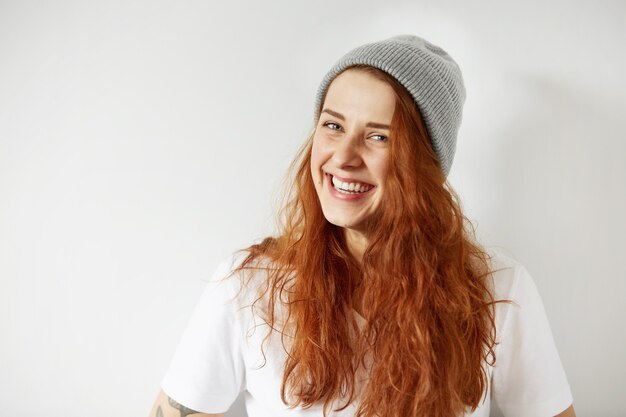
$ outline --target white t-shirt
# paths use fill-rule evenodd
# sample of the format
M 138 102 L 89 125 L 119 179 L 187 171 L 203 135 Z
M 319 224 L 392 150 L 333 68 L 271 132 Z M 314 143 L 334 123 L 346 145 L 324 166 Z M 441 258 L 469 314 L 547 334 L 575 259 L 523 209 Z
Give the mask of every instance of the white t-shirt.
M 290 409 L 281 401 L 280 391 L 286 354 L 277 331 L 263 346 L 265 357 L 261 352 L 261 345 L 267 333 L 265 322 L 248 307 L 254 300 L 255 285 L 248 286 L 239 299 L 235 297 L 241 283 L 237 275 L 222 281 L 243 258 L 242 254 L 229 257 L 221 263 L 202 294 L 162 384 L 163 391 L 180 404 L 197 411 L 207 413 L 225 413 L 241 392 L 245 392 L 246 409 L 249 417 L 280 417 L 323 416 L 321 405 L 305 409 L 298 407 Z M 532 277 L 522 265 L 498 250 L 491 248 L 492 266 L 496 269 L 506 268 L 494 274 L 495 299 L 511 299 L 517 304 L 501 303 L 496 304 L 496 321 L 497 341 L 495 367 L 485 365 L 491 378 L 483 401 L 473 413 L 465 413 L 466 417 L 489 417 L 491 399 L 497 402 L 505 417 L 551 417 L 566 409 L 572 402 L 572 394 L 556 348 L 542 302 Z M 357 407 L 353 404 L 341 412 L 333 412 L 331 416 L 342 417 L 354 416 Z M 260 283 L 266 275 L 262 272 L 255 272 L 252 281 Z M 365 320 L 354 311 L 357 322 Z

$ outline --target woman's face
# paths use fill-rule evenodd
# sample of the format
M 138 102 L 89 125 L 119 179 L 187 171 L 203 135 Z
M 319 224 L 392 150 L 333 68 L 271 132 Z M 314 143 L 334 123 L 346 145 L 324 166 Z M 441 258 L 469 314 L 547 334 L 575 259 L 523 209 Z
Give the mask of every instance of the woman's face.
M 385 189 L 384 185 L 390 159 L 388 137 L 396 100 L 394 91 L 390 85 L 367 73 L 357 70 L 347 70 L 335 78 L 328 89 L 313 139 L 311 162 L 312 176 L 325 218 L 332 224 L 345 228 L 365 233 L 367 229 L 367 223 L 376 213 L 383 200 Z

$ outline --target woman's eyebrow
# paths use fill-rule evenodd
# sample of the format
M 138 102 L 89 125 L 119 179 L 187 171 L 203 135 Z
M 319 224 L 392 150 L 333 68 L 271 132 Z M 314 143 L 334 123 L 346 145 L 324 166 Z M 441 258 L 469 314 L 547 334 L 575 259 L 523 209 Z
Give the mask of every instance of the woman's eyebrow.
M 322 113 L 327 113 L 345 122 L 345 118 L 342 114 L 327 108 L 326 108 L 322 110 Z M 370 127 L 389 130 L 390 126 L 386 124 L 374 122 L 368 122 L 365 127 Z

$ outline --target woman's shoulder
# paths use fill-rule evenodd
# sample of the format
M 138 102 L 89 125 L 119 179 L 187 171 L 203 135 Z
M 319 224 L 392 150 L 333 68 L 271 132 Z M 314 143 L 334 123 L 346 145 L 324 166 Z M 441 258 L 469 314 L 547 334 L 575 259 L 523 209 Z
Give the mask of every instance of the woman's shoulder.
M 489 260 L 494 298 L 495 300 L 504 299 L 514 299 L 518 290 L 529 285 L 535 286 L 532 278 L 523 264 L 520 263 L 510 252 L 503 248 L 498 246 L 486 246 L 485 251 L 489 256 Z
M 225 257 L 218 261 L 212 276 L 209 282 L 228 281 L 242 281 L 259 280 L 265 271 L 269 270 L 273 264 L 272 260 L 268 256 L 262 255 L 253 256 L 251 252 L 247 249 L 243 249 L 230 253 Z
M 241 302 L 247 301 L 248 303 L 257 298 L 268 282 L 269 271 L 275 270 L 275 264 L 269 256 L 263 255 L 259 255 L 253 256 L 252 252 L 248 249 L 243 249 L 231 253 L 218 262 L 212 276 L 209 280 L 209 284 L 222 286 L 222 290 L 230 294 L 233 299 L 237 299 Z
M 498 302 L 495 307 L 496 315 L 496 325 L 500 332 L 500 338 L 512 333 L 506 330 L 521 323 L 542 323 L 546 321 L 542 300 L 535 282 L 533 278 L 524 265 L 517 260 L 505 249 L 498 247 L 490 247 L 487 251 L 490 256 L 492 274 L 493 296 L 494 301 L 511 301 L 509 302 Z
M 272 260 L 267 256 L 263 255 L 253 256 L 249 249 L 243 249 L 230 253 L 225 257 L 218 261 L 213 278 L 216 279 L 221 279 L 231 275 L 239 274 L 242 271 L 248 271 L 256 273 L 262 270 L 265 270 L 272 266 Z

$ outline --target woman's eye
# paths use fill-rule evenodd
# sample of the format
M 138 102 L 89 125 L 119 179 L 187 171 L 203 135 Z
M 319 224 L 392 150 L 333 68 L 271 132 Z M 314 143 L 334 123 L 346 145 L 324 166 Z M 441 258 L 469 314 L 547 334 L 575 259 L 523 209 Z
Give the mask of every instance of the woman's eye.
M 332 122 L 328 122 L 323 125 L 327 127 L 328 127 L 332 130 L 339 130 L 342 128 L 337 124 Z
M 375 135 L 371 136 L 371 138 L 378 142 L 386 142 L 388 138 L 386 136 L 380 135 Z

